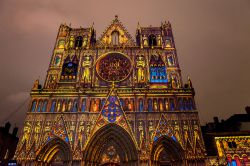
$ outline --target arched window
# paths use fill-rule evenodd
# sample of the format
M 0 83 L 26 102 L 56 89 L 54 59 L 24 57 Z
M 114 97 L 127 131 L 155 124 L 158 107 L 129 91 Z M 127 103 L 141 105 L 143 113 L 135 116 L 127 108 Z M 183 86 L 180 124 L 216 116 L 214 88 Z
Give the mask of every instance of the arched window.
M 134 111 L 134 99 L 132 99 L 134 98 L 130 99 L 129 107 L 129 111 Z
M 169 104 L 168 99 L 166 99 L 164 100 L 165 106 L 165 110 L 168 111 L 169 109 Z
M 56 100 L 53 100 L 51 106 L 50 112 L 55 112 L 56 102 Z
M 58 100 L 56 110 L 58 112 L 60 112 L 62 107 L 62 101 L 60 100 Z
M 78 59 L 76 55 L 73 56 L 71 61 L 70 56 L 69 54 L 64 61 L 63 68 L 62 66 L 61 80 L 68 81 L 76 80 L 78 65 L 79 60 Z
M 72 100 L 69 100 L 68 104 L 68 108 L 67 111 L 69 112 L 73 111 L 72 110 L 73 103 Z
M 162 99 L 160 99 L 158 100 L 159 106 L 159 111 L 163 112 L 164 110 L 163 102 Z
M 85 112 L 86 106 L 86 99 L 83 99 L 82 102 L 82 106 L 81 111 L 84 112 Z
M 174 111 L 175 108 L 174 99 L 170 99 L 170 110 L 173 111 Z
M 31 108 L 31 112 L 35 112 L 36 107 L 37 103 L 37 101 L 35 100 L 33 100 Z
M 183 98 L 179 98 L 178 100 L 178 104 L 179 110 L 183 110 L 183 104 L 184 106 L 182 99 Z
M 39 100 L 37 111 L 37 112 L 41 112 L 42 106 L 42 100 Z
M 82 36 L 78 36 L 77 38 L 76 36 L 75 44 L 75 48 L 79 48 L 82 47 L 83 39 L 83 37 Z
M 157 99 L 153 99 L 153 111 L 158 111 L 158 104 Z
M 151 112 L 153 111 L 152 100 L 150 99 L 148 99 L 148 111 Z
M 189 110 L 193 110 L 194 108 L 194 104 L 192 99 L 190 97 L 189 102 Z
M 117 31 L 113 31 L 111 35 L 112 39 L 112 45 L 118 45 L 119 43 L 119 32 Z
M 154 34 L 150 34 L 152 35 L 149 35 L 149 46 L 157 46 L 156 36 Z
M 47 108 L 48 101 L 46 99 L 43 104 L 42 112 L 46 112 Z
M 189 108 L 188 103 L 186 98 L 184 98 L 183 101 L 183 110 L 189 110 Z
M 143 100 L 141 98 L 139 101 L 139 111 L 142 112 L 143 112 Z
M 77 112 L 78 108 L 78 104 L 77 100 L 74 100 L 73 108 L 72 112 Z

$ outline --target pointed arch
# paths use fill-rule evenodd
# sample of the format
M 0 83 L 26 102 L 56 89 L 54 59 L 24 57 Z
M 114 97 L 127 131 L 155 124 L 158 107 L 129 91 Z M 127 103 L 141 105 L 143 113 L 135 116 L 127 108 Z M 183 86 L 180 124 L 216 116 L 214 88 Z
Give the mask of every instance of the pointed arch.
M 83 159 L 85 162 L 85 164 L 92 163 L 100 163 L 101 161 L 101 157 L 104 153 L 107 148 L 111 146 L 114 146 L 118 153 L 121 163 L 125 163 L 136 164 L 138 160 L 138 151 L 136 147 L 136 145 L 129 133 L 124 129 L 118 125 L 114 124 L 115 123 L 111 123 L 104 126 L 97 131 L 88 142 L 85 149 L 83 153 Z
M 37 154 L 36 159 L 37 162 L 43 164 L 41 163 L 47 164 L 52 163 L 56 156 L 57 157 L 59 154 L 59 158 L 63 164 L 67 164 L 71 162 L 72 160 L 72 153 L 69 145 L 64 141 L 58 137 L 55 137 L 45 144 Z
M 171 163 L 171 165 L 184 165 L 185 154 L 184 151 L 179 143 L 175 141 L 171 138 L 167 136 L 163 135 L 165 136 L 162 136 L 154 142 L 151 151 L 151 161 L 152 165 L 167 164 Z

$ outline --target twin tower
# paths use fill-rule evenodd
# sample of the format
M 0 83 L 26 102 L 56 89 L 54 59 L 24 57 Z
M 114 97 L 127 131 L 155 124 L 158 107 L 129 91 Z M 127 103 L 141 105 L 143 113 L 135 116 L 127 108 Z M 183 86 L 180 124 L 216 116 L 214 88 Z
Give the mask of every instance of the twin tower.
M 94 27 L 84 28 L 75 28 L 62 24 L 59 29 L 44 85 L 43 88 L 39 83 L 39 79 L 35 82 L 31 92 L 31 99 L 21 136 L 15 156 L 18 162 L 23 165 L 54 165 L 97 166 L 141 166 L 180 165 L 204 165 L 205 155 L 204 145 L 201 133 L 199 118 L 194 99 L 195 94 L 190 78 L 183 84 L 170 22 L 163 23 L 158 27 L 142 27 L 138 24 L 135 38 L 132 38 L 116 15 L 116 17 L 97 40 Z

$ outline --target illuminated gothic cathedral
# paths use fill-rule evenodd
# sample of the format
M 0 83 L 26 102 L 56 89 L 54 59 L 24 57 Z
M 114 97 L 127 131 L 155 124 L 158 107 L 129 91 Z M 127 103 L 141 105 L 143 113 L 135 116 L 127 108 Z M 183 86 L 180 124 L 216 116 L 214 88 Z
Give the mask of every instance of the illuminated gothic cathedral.
M 97 40 L 94 26 L 87 28 L 75 28 L 62 24 L 59 29 L 44 85 L 43 87 L 39 84 L 39 80 L 36 80 L 31 92 L 31 100 L 25 121 L 23 131 L 14 157 L 23 165 L 61 165 L 104 166 L 129 166 L 204 165 L 205 152 L 198 115 L 194 99 L 195 92 L 190 79 L 183 83 L 170 22 L 163 23 L 158 27 L 149 26 L 143 27 L 138 24 L 134 40 L 128 32 L 117 16 Z

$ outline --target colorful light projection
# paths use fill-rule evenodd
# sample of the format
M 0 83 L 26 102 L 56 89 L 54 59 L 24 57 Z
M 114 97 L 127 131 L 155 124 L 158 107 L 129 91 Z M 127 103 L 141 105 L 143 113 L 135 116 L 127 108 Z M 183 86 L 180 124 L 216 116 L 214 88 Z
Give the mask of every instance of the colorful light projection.
M 230 136 L 226 137 L 215 137 L 215 141 L 217 149 L 218 155 L 221 158 L 226 158 L 227 164 L 229 166 L 242 166 L 250 164 L 250 136 Z

